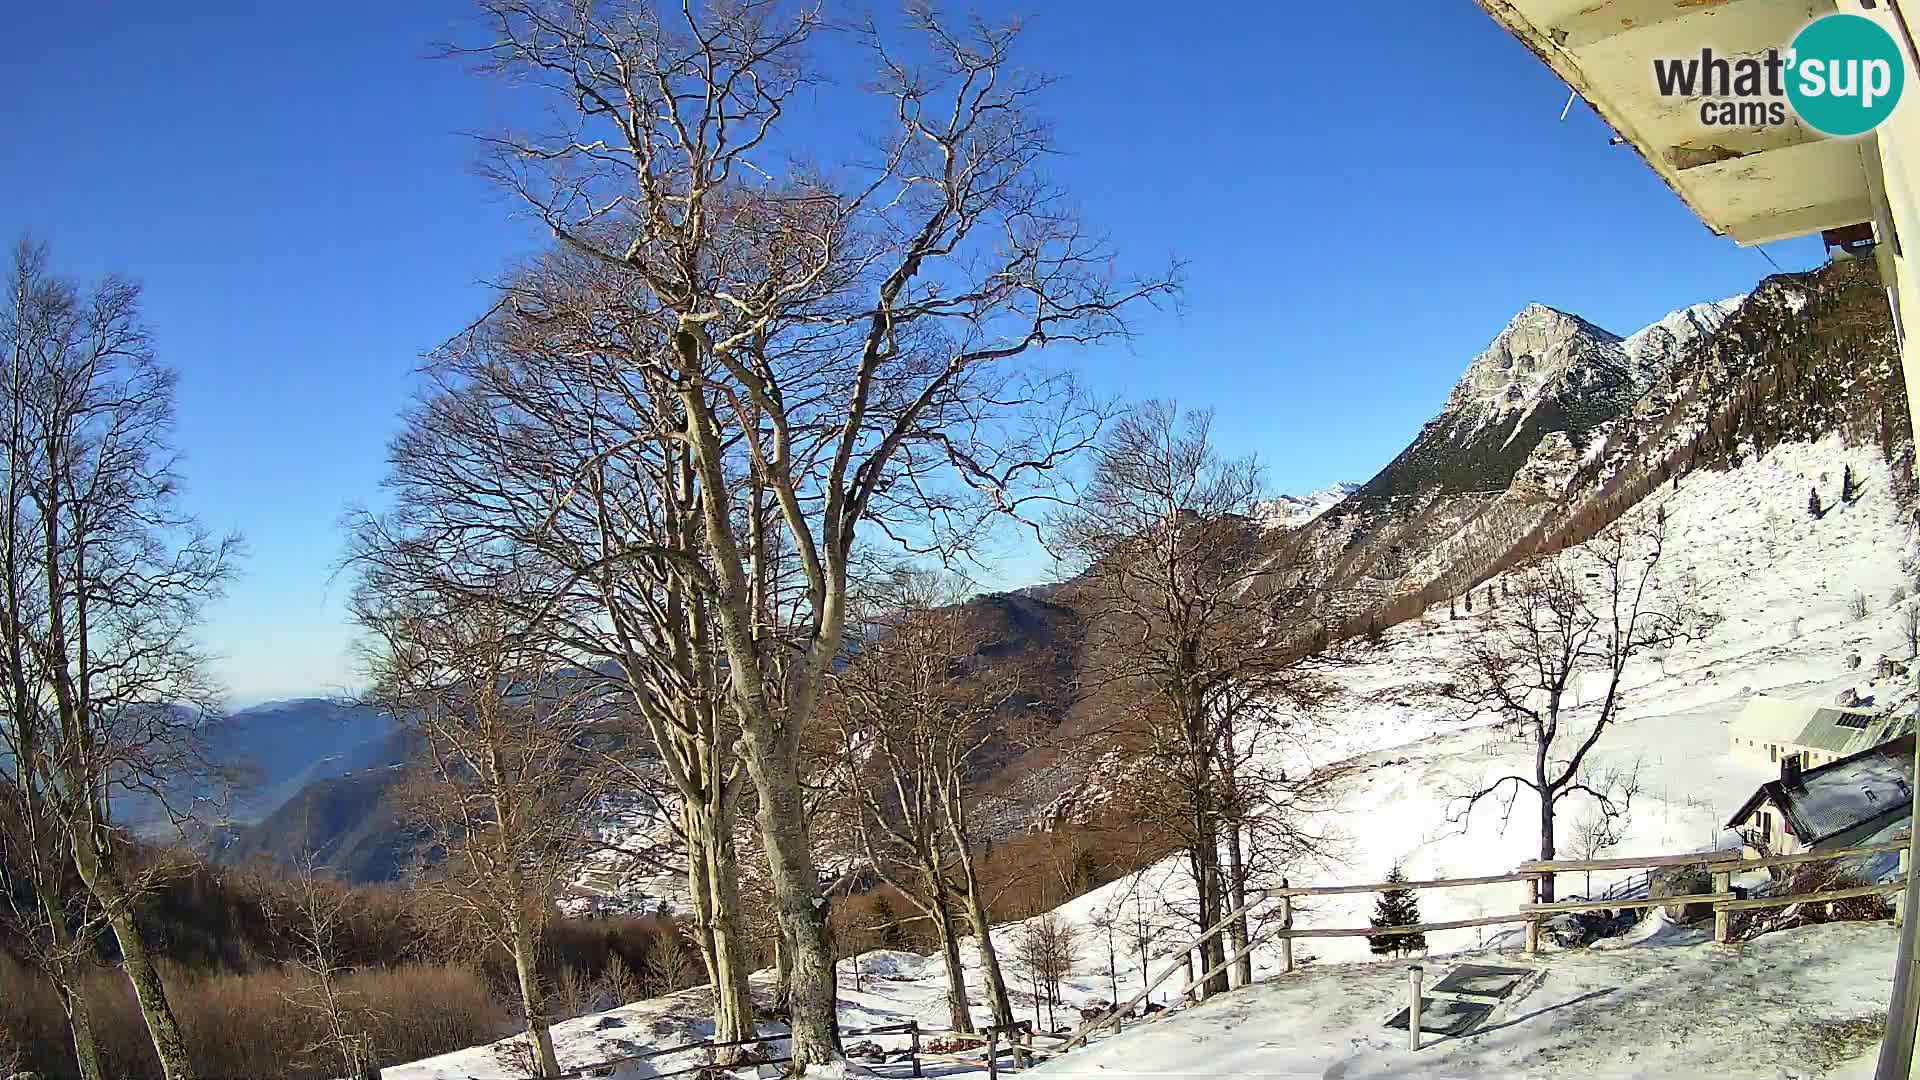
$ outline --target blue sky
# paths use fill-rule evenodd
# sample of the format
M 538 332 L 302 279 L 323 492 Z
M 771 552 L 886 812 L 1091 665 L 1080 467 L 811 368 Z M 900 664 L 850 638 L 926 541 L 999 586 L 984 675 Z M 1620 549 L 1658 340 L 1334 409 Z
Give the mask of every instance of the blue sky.
M 1022 61 L 1061 77 L 1047 105 L 1065 153 L 1051 168 L 1096 223 L 1145 266 L 1175 254 L 1188 262 L 1189 290 L 1180 311 L 1141 318 L 1134 343 L 1067 356 L 1102 390 L 1215 408 L 1222 443 L 1261 455 L 1277 490 L 1299 492 L 1372 475 L 1437 409 L 1468 360 L 1529 300 L 1561 307 L 1623 334 L 1685 304 L 1741 293 L 1773 269 L 1761 254 L 1713 236 L 1581 105 L 1560 122 L 1566 88 L 1467 0 L 1373 6 L 1053 0 L 1028 4 Z M 470 170 L 475 148 L 462 132 L 489 128 L 520 107 L 506 89 L 428 54 L 472 26 L 468 7 L 455 2 L 105 4 L 74 1 L 9 13 L 10 58 L 0 75 L 0 239 L 28 229 L 50 241 L 62 270 L 85 278 L 116 269 L 141 279 L 163 357 L 181 371 L 180 428 L 190 504 L 212 527 L 244 532 L 250 557 L 204 633 L 237 702 L 333 689 L 351 682 L 337 521 L 348 506 L 378 501 L 384 454 L 418 357 L 482 309 L 488 278 L 541 237 Z M 1767 249 L 1788 270 L 1814 264 L 1818 245 L 1800 241 Z M 999 571 L 1013 585 L 1036 561 L 1011 552 Z M 986 15 L 1024 9 L 994 0 Z

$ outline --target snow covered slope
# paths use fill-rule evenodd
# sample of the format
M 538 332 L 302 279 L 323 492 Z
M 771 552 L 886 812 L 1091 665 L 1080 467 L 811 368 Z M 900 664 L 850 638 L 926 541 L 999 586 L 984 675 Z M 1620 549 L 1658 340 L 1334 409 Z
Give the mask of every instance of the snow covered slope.
M 1407 999 L 1405 964 L 1309 971 L 1233 993 L 1046 1063 L 1034 1076 L 1167 1077 L 1196 1075 L 1342 1078 L 1425 1076 L 1522 1078 L 1621 1077 L 1811 1077 L 1848 1064 L 1877 1044 L 1876 1013 L 1884 1015 L 1897 932 L 1884 923 L 1811 926 L 1764 937 L 1735 951 L 1700 944 L 1566 954 L 1552 959 L 1540 987 L 1463 1038 L 1427 1038 L 1419 1052 L 1408 1050 L 1405 1032 L 1384 1026 Z M 1436 976 L 1447 964 L 1426 965 Z
M 1656 917 L 1632 936 L 1583 953 L 1550 953 L 1542 987 L 1479 1033 L 1407 1056 L 1403 1034 L 1382 1027 L 1404 993 L 1404 964 L 1376 961 L 1361 938 L 1306 940 L 1295 950 L 1304 970 L 1096 1043 L 1040 1070 L 1057 1074 L 1386 1076 L 1410 1072 L 1501 1076 L 1817 1076 L 1868 1051 L 1865 1018 L 1884 1007 L 1894 936 L 1883 924 L 1842 924 L 1777 933 L 1730 951 Z M 1892 704 L 1905 688 L 1868 682 L 1874 659 L 1899 647 L 1897 591 L 1913 588 L 1914 539 L 1877 447 L 1848 447 L 1838 438 L 1781 446 L 1733 471 L 1697 471 L 1661 493 L 1671 538 L 1662 587 L 1688 580 L 1720 618 L 1711 637 L 1629 670 L 1627 717 L 1596 750 L 1602 765 L 1641 762 L 1645 786 L 1617 855 L 1716 847 L 1726 815 L 1772 772 L 1731 758 L 1725 728 L 1751 694 L 1823 698 L 1850 687 Z M 1414 878 L 1499 874 L 1535 853 L 1525 805 L 1507 829 L 1496 811 L 1450 822 L 1451 797 L 1525 764 L 1525 747 L 1474 722 L 1448 718 L 1406 695 L 1407 686 L 1441 675 L 1477 621 L 1463 612 L 1391 628 L 1383 645 L 1342 676 L 1347 692 L 1323 720 L 1323 739 L 1294 769 L 1340 759 L 1358 762 L 1333 811 L 1307 824 L 1338 837 L 1338 857 L 1288 870 L 1294 884 L 1378 881 L 1396 861 Z M 1077 963 L 1065 991 L 1066 1006 L 1130 997 L 1191 933 L 1178 917 L 1192 888 L 1177 858 L 1105 885 L 1052 913 L 1078 931 Z M 889 951 L 842 962 L 843 1024 L 852 1027 L 910 1019 L 945 1026 L 944 986 L 938 960 Z M 565 1065 L 700 1036 L 704 1003 L 698 990 L 568 1022 L 556 1029 Z M 1421 917 L 1433 922 L 1514 910 L 1524 897 L 1513 883 L 1420 893 Z M 502 1049 L 482 1047 L 386 1071 L 391 1080 L 505 1076 Z M 1372 896 L 1322 897 L 1297 909 L 1296 926 L 1365 926 Z M 1517 948 L 1514 934 L 1495 928 L 1429 934 L 1432 956 Z M 1809 486 L 1833 496 L 1850 466 L 1865 494 L 1814 521 L 1805 511 Z M 1562 893 L 1598 891 L 1612 879 L 1596 873 L 1591 882 L 1564 876 Z M 1274 946 L 1256 952 L 1256 975 L 1273 977 L 1279 957 Z M 1005 957 L 1024 928 L 1015 923 L 994 930 Z M 963 947 L 980 1019 L 979 972 Z M 1867 598 L 1866 617 L 1852 614 L 1855 593 Z M 1015 1006 L 1029 1014 L 1035 1000 L 1021 990 Z M 1009 964 L 1017 991 L 1025 975 Z
M 1729 757 L 1726 727 L 1753 693 L 1828 699 L 1846 687 L 1879 693 L 1882 706 L 1905 689 L 1868 685 L 1878 655 L 1903 655 L 1894 593 L 1912 589 L 1914 538 L 1891 494 L 1891 474 L 1877 447 L 1849 447 L 1831 437 L 1816 444 L 1786 444 L 1734 471 L 1698 471 L 1658 497 L 1667 514 L 1670 556 L 1661 565 L 1660 583 L 1687 581 L 1720 622 L 1710 637 L 1629 669 L 1624 717 L 1594 752 L 1596 767 L 1641 765 L 1644 788 L 1617 853 L 1672 852 L 1717 846 L 1725 817 L 1772 772 Z M 1362 767 L 1347 781 L 1336 809 L 1307 824 L 1339 839 L 1340 859 L 1293 869 L 1294 883 L 1378 881 L 1399 861 L 1411 879 L 1497 874 L 1538 853 L 1530 806 L 1518 807 L 1507 829 L 1497 807 L 1481 806 L 1462 824 L 1454 796 L 1529 767 L 1530 745 L 1447 715 L 1406 693 L 1414 685 L 1444 678 L 1461 638 L 1478 624 L 1462 607 L 1451 620 L 1442 606 L 1425 618 L 1387 630 L 1384 645 L 1341 674 L 1345 694 L 1320 721 L 1326 732 L 1316 759 L 1348 758 Z M 1160 920 L 1171 920 L 1192 889 L 1177 859 L 1074 902 L 1104 904 L 1124 919 L 1139 895 Z M 1421 914 L 1434 922 L 1514 910 L 1519 885 L 1457 888 L 1420 895 Z M 1371 896 L 1321 897 L 1295 921 L 1330 926 L 1364 926 Z M 1806 513 L 1807 491 L 1817 485 L 1832 502 L 1847 466 L 1867 485 L 1865 494 L 1816 521 Z M 1323 961 L 1369 959 L 1365 940 L 1314 940 L 1309 948 Z M 1461 930 L 1428 936 L 1434 948 L 1464 948 L 1492 938 L 1485 931 Z M 1850 610 L 1856 591 L 1867 599 L 1868 615 L 1856 620 Z M 1592 889 L 1602 888 L 1621 875 L 1593 874 Z M 1586 892 L 1587 881 L 1561 882 L 1562 892 Z M 1563 803 L 1567 820 L 1582 807 Z

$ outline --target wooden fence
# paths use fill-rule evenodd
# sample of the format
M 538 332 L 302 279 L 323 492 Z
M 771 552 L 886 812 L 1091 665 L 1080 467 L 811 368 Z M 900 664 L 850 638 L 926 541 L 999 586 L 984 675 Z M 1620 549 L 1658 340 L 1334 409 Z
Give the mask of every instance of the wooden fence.
M 944 1061 L 985 1068 L 996 1077 L 1001 1053 L 1010 1053 L 1017 1068 L 1034 1059 L 1061 1055 L 1132 1014 L 1159 986 L 1188 965 L 1188 954 L 1224 932 L 1237 919 L 1271 903 L 1280 905 L 1275 923 L 1248 943 L 1248 951 L 1275 941 L 1280 942 L 1283 974 L 1295 970 L 1292 942 L 1297 939 L 1394 936 L 1496 925 L 1525 924 L 1524 951 L 1537 953 L 1541 924 L 1558 914 L 1682 905 L 1711 905 L 1715 915 L 1714 940 L 1729 943 L 1733 912 L 1893 893 L 1896 921 L 1900 921 L 1908 862 L 1907 839 L 1851 848 L 1747 859 L 1739 851 L 1725 850 L 1641 857 L 1523 862 L 1513 873 L 1477 877 L 1296 887 L 1283 880 L 1280 887 L 1260 891 L 1247 904 L 1228 912 L 1179 950 L 1178 957 L 1131 998 L 1065 1036 L 1037 1032 L 1025 1021 L 1003 1031 L 989 1027 L 981 1032 L 981 1056 L 923 1051 L 921 1036 L 939 1033 L 913 1022 L 841 1031 L 841 1037 L 910 1034 L 912 1077 L 922 1076 L 922 1060 Z M 1295 898 L 1399 891 L 1410 892 L 1511 883 L 1525 884 L 1527 900 L 1510 913 L 1397 927 L 1295 927 Z M 1886 883 L 1803 893 L 1744 897 L 1734 890 L 1731 878 L 1741 873 L 1899 852 L 1899 877 Z M 1711 892 L 1657 897 L 1626 896 L 1541 903 L 1541 882 L 1562 873 L 1622 870 L 1659 870 L 1703 866 L 1712 874 Z M 563 1071 L 559 1080 L 583 1080 L 631 1063 L 696 1050 L 788 1041 L 788 1034 L 776 1034 L 732 1042 L 701 1041 L 656 1048 Z M 1189 980 L 1174 997 L 1186 997 L 1234 962 L 1228 958 Z M 656 1079 L 700 1072 L 712 1067 L 710 1061 L 656 1075 Z M 1036 1038 L 1061 1041 L 1057 1048 L 1039 1047 Z M 770 1065 L 789 1061 L 791 1055 L 757 1060 Z
M 639 1062 L 694 1051 L 709 1051 L 708 1060 L 678 1069 L 652 1074 L 654 1080 L 703 1072 L 715 1068 L 710 1052 L 715 1049 L 789 1042 L 791 1035 L 783 1032 L 730 1041 L 701 1040 L 660 1047 L 573 1067 L 557 1074 L 556 1080 L 578 1080 L 609 1075 L 617 1068 Z M 842 1029 L 839 1033 L 842 1039 L 859 1036 L 906 1034 L 911 1036 L 910 1048 L 911 1076 L 922 1077 L 922 1059 L 942 1059 L 941 1055 L 922 1054 L 921 1036 L 932 1033 L 914 1020 L 901 1023 L 856 1029 Z M 753 1062 L 759 1064 L 781 1064 L 791 1060 L 791 1053 L 775 1057 L 754 1056 Z M 486 1080 L 478 1077 L 467 1077 L 463 1080 Z
M 1063 1052 L 1085 1043 L 1095 1034 L 1122 1021 L 1176 972 L 1188 968 L 1188 954 L 1214 938 L 1223 938 L 1229 924 L 1275 901 L 1280 906 L 1274 925 L 1248 942 L 1248 951 L 1276 940 L 1280 942 L 1283 974 L 1295 970 L 1292 941 L 1306 938 L 1385 937 L 1496 925 L 1525 924 L 1524 951 L 1530 955 L 1538 952 L 1541 924 L 1559 914 L 1589 911 L 1611 911 L 1680 905 L 1711 905 L 1714 913 L 1714 941 L 1725 944 L 1730 940 L 1732 915 L 1736 912 L 1893 893 L 1896 921 L 1900 920 L 1908 864 L 1907 839 L 1876 844 L 1792 855 L 1744 858 L 1740 851 L 1728 850 L 1623 858 L 1523 862 L 1513 873 L 1477 877 L 1296 887 L 1283 880 L 1281 887 L 1265 890 L 1194 937 L 1171 963 L 1132 998 L 1076 1029 L 1059 1049 Z M 1398 891 L 1420 891 L 1511 883 L 1524 884 L 1527 898 L 1508 913 L 1395 927 L 1295 927 L 1294 900 L 1303 897 Z M 1732 877 L 1747 872 L 1899 852 L 1899 878 L 1885 883 L 1813 892 L 1746 897 L 1733 890 Z M 1673 869 L 1702 866 L 1712 874 L 1711 892 L 1657 897 L 1619 897 L 1541 902 L 1542 882 L 1565 872 Z M 1188 981 L 1174 996 L 1186 997 L 1232 963 L 1229 958 Z

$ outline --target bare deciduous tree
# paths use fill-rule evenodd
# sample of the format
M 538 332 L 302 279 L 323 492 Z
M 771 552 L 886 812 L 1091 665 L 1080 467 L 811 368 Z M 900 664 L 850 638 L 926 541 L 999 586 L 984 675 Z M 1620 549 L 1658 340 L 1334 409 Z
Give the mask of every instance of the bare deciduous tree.
M 1050 913 L 1031 920 L 1021 929 L 1014 942 L 1015 958 L 1027 971 L 1033 987 L 1036 1027 L 1041 1024 L 1041 1006 L 1046 1008 L 1045 1030 L 1054 1030 L 1057 1025 L 1056 1011 L 1062 1003 L 1062 985 L 1072 974 L 1077 957 L 1078 935 L 1073 925 Z
M 1494 715 L 1502 726 L 1531 743 L 1533 762 L 1526 774 L 1508 774 L 1461 796 L 1453 817 L 1463 824 L 1479 802 L 1498 798 L 1506 815 L 1522 789 L 1532 791 L 1539 799 L 1539 859 L 1552 860 L 1556 853 L 1556 813 L 1561 801 L 1580 795 L 1588 798 L 1604 817 L 1625 815 L 1638 785 L 1632 773 L 1612 770 L 1596 773 L 1588 767 L 1588 756 L 1625 714 L 1627 668 L 1634 660 L 1707 633 L 1712 620 L 1697 608 L 1690 583 L 1681 575 L 1661 581 L 1656 574 L 1666 550 L 1665 515 L 1655 509 L 1612 524 L 1581 546 L 1531 564 L 1513 573 L 1510 599 L 1489 609 L 1476 633 L 1461 638 L 1459 659 L 1446 682 L 1431 690 L 1467 716 Z M 1542 878 L 1542 902 L 1554 900 L 1554 880 Z
M 421 887 L 443 898 L 447 917 L 461 920 L 465 929 L 509 956 L 514 964 L 528 1036 L 541 1077 L 559 1075 L 546 996 L 537 969 L 537 949 L 554 899 L 595 846 L 589 832 L 606 781 L 591 743 L 604 720 L 602 685 L 546 652 L 543 627 L 521 621 L 521 583 L 501 579 L 483 596 L 437 597 L 420 586 L 441 578 L 437 573 L 414 574 L 407 552 L 360 552 L 368 573 L 352 603 L 355 618 L 370 635 L 375 700 L 423 737 L 425 772 L 407 791 L 407 801 L 431 834 L 430 860 L 417 877 Z
M 1632 771 L 1611 782 L 1603 782 L 1601 788 L 1618 794 L 1614 812 L 1598 805 L 1591 807 L 1576 820 L 1574 831 L 1574 851 L 1582 860 L 1591 861 L 1597 859 L 1620 843 L 1630 820 L 1631 798 L 1638 792 L 1640 768 L 1636 765 Z M 1592 896 L 1591 869 L 1585 875 L 1583 888 L 1588 898 Z
M 854 834 L 875 870 L 936 925 L 946 966 L 951 1023 L 957 1031 L 974 1031 L 959 944 L 961 918 L 970 918 L 978 887 L 963 817 L 955 831 L 956 804 L 972 785 L 978 754 L 992 743 L 1007 739 L 1017 681 L 1011 674 L 983 672 L 975 660 L 990 641 L 970 620 L 956 593 L 927 578 L 908 577 L 884 595 L 881 611 L 860 635 L 855 657 L 831 680 L 827 711 L 838 725 Z M 991 1009 L 998 1024 L 1011 1023 L 1011 1006 L 989 927 L 974 927 Z
M 352 891 L 321 877 L 314 854 L 307 852 L 298 865 L 294 885 L 286 910 L 268 913 L 284 923 L 297 951 L 292 963 L 302 976 L 300 985 L 288 998 L 291 1004 L 316 1018 L 318 1034 L 301 1053 L 339 1067 L 344 1080 L 362 1080 L 377 1076 L 374 1044 L 368 1022 L 370 1014 L 362 995 L 345 985 L 347 971 L 340 958 L 339 936 L 350 914 Z
M 685 424 L 670 388 L 629 358 L 663 346 L 654 313 L 629 299 L 644 286 L 634 277 L 562 247 L 512 275 L 497 310 L 436 352 L 425 368 L 428 387 L 389 456 L 394 508 L 385 516 L 360 515 L 355 527 L 364 547 L 431 549 L 442 552 L 439 587 L 459 592 L 483 592 L 503 565 L 539 566 L 542 592 L 524 597 L 523 613 L 548 627 L 547 646 L 622 692 L 628 718 L 605 746 L 605 762 L 620 769 L 628 801 L 654 801 L 686 843 L 688 883 L 699 953 L 714 986 L 715 1038 L 730 1043 L 751 1037 L 755 1030 L 740 906 L 736 826 L 747 780 L 736 746 L 740 734 L 725 706 L 724 679 L 702 542 L 702 499 L 686 449 L 673 435 Z M 761 599 L 768 611 L 778 606 L 782 580 L 770 572 Z M 746 1050 L 729 1046 L 719 1056 L 725 1062 Z
M 111 929 L 167 1080 L 186 1080 L 194 1070 L 134 909 L 141 891 L 167 866 L 157 860 L 135 867 L 114 815 L 130 804 L 152 813 L 177 811 L 174 801 L 206 770 L 197 731 L 217 702 L 192 635 L 203 607 L 224 588 L 239 541 L 213 538 L 179 507 L 173 434 L 175 373 L 158 362 L 140 312 L 140 289 L 111 277 L 87 293 L 50 273 L 45 248 L 23 241 L 16 250 L 7 306 L 0 318 L 0 363 L 7 365 L 0 398 L 7 495 L 0 555 L 6 563 L 0 627 L 8 660 L 8 739 L 15 766 L 61 834 L 58 842 Z
M 1230 908 L 1244 907 L 1250 867 L 1243 838 L 1257 825 L 1265 858 L 1282 861 L 1325 848 L 1325 838 L 1307 831 L 1301 811 L 1318 806 L 1330 793 L 1330 775 L 1303 766 L 1284 771 L 1289 745 L 1313 738 L 1313 716 L 1331 696 L 1331 685 L 1317 674 L 1310 643 L 1317 631 L 1306 602 L 1323 584 L 1312 561 L 1253 517 L 1261 492 L 1259 468 L 1251 459 L 1223 460 L 1212 444 L 1208 412 L 1181 414 L 1173 404 L 1153 401 L 1117 422 L 1101 445 L 1087 489 L 1055 522 L 1054 545 L 1082 573 L 1074 586 L 1085 593 L 1096 674 L 1125 722 L 1115 733 L 1136 755 L 1133 809 L 1179 840 L 1199 896 L 1192 918 L 1198 928 L 1213 927 Z M 1227 990 L 1226 941 L 1216 932 L 1200 944 L 1206 968 L 1224 968 L 1209 979 L 1208 994 Z M 1249 929 L 1241 918 L 1223 935 L 1234 942 L 1242 981 L 1250 980 Z
M 769 0 L 667 12 L 645 3 L 580 4 L 561 0 L 483 0 L 489 40 L 464 54 L 561 107 L 560 130 L 492 138 L 491 175 L 533 209 L 561 243 L 635 278 L 639 302 L 654 314 L 662 347 L 631 356 L 675 402 L 670 438 L 685 449 L 698 498 L 701 552 L 695 579 L 711 600 L 714 638 L 725 659 L 725 704 L 740 732 L 791 976 L 794 1060 L 802 1067 L 838 1056 L 833 969 L 804 793 L 801 747 L 847 627 L 857 537 L 867 531 L 930 547 L 975 530 L 982 511 L 1008 511 L 1086 437 L 1072 398 L 1005 365 L 1045 343 L 1095 341 L 1124 332 L 1122 309 L 1166 293 L 1169 279 L 1117 280 L 1106 245 L 1083 230 L 1035 169 L 1052 144 L 1027 108 L 1044 85 L 1010 65 L 1014 32 L 979 24 L 969 35 L 951 33 L 923 7 L 909 11 L 925 60 L 890 53 L 873 30 L 864 33 L 894 125 L 877 152 L 850 148 L 849 164 L 786 169 L 775 179 L 758 160 L 776 145 L 808 145 L 807 133 L 782 129 L 792 97 L 818 78 L 804 50 L 823 23 L 811 8 L 789 16 Z M 789 606 L 762 600 L 782 566 L 801 583 Z M 1025 404 L 1069 402 L 1036 422 Z

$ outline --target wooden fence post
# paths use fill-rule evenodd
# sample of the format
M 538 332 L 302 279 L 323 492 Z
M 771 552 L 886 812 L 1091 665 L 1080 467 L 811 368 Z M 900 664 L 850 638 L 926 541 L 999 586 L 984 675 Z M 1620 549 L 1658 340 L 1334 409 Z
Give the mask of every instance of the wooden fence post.
M 922 1076 L 922 1066 L 920 1054 L 921 1049 L 919 1024 L 916 1020 L 910 1022 L 909 1030 L 911 1038 L 912 1076 L 917 1078 Z
M 997 1080 L 998 1070 L 997 1066 L 998 1040 L 998 1027 L 990 1026 L 987 1030 L 986 1052 L 987 1060 L 987 1068 L 989 1080 Z
M 1526 922 L 1524 951 L 1527 956 L 1537 955 L 1539 945 L 1540 925 L 1540 916 L 1536 914 Z M 1539 903 L 1540 887 L 1540 879 L 1536 876 L 1527 879 L 1528 904 L 1535 904 Z
M 1408 1011 L 1409 1049 L 1414 1052 L 1420 1049 L 1422 995 L 1422 965 L 1414 964 L 1409 969 L 1410 997 Z
M 1730 937 L 1731 912 L 1722 901 L 1714 904 L 1714 939 L 1716 943 L 1723 944 L 1727 943 Z M 1731 873 L 1726 871 L 1715 871 L 1712 876 L 1713 890 L 1716 894 L 1725 894 L 1731 892 Z
M 1281 902 L 1281 923 L 1283 930 L 1291 931 L 1293 923 L 1293 903 L 1291 895 L 1282 893 Z M 1283 937 L 1281 943 L 1283 973 L 1291 973 L 1294 969 L 1293 942 L 1292 937 Z M 1291 887 L 1288 878 L 1283 878 L 1281 886 L 1283 891 Z

